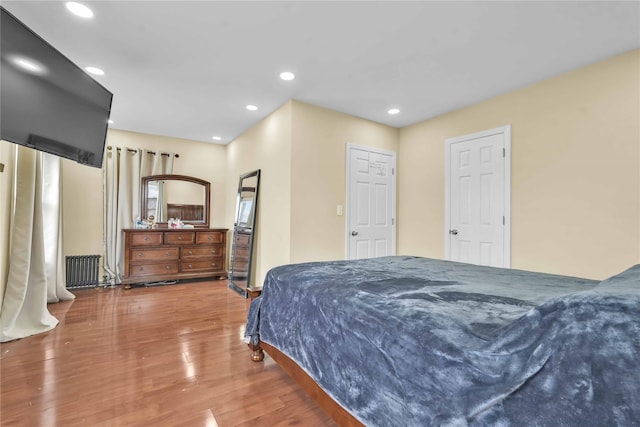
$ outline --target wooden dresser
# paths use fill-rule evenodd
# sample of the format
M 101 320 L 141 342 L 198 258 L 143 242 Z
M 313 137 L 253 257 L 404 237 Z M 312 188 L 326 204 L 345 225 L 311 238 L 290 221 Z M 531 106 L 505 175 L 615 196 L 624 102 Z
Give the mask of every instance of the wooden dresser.
M 213 277 L 227 277 L 225 266 L 227 229 L 217 228 L 207 228 L 177 229 L 159 228 L 157 229 L 124 229 L 124 273 L 123 284 L 125 288 L 130 288 L 131 284 L 163 281 Z

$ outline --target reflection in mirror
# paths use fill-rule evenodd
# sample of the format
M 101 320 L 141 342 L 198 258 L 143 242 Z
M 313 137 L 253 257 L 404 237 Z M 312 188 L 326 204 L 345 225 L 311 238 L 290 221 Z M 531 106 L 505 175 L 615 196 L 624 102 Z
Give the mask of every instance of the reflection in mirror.
M 169 218 L 179 219 L 186 224 L 208 227 L 209 222 L 210 182 L 183 175 L 155 175 L 142 178 L 141 212 L 144 220 L 154 221 L 161 226 L 165 226 Z
M 253 282 L 253 252 L 256 229 L 256 217 L 260 176 L 260 169 L 240 176 L 238 188 L 236 208 L 236 219 L 234 225 L 234 230 L 230 263 L 229 287 L 246 298 L 258 287 Z

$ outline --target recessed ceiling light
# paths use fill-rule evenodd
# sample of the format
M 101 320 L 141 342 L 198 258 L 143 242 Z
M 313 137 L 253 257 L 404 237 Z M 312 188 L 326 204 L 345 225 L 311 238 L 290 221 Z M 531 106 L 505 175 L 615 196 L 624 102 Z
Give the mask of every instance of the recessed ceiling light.
M 295 79 L 295 75 L 291 72 L 286 71 L 281 73 L 280 74 L 280 78 L 283 80 L 287 81 Z
M 246 109 L 251 111 L 255 111 L 258 110 L 258 107 L 254 105 L 248 104 L 250 105 L 246 105 Z
M 395 115 L 399 113 L 401 111 L 397 108 L 392 108 L 387 111 L 387 113 L 391 115 Z
M 80 3 L 76 2 L 66 2 L 66 6 L 69 11 L 78 16 L 84 18 L 92 18 L 94 15 L 91 9 L 84 5 Z
M 103 75 L 106 73 L 101 69 L 96 67 L 90 66 L 88 66 L 84 69 L 88 72 L 95 75 Z
M 222 138 L 219 136 L 213 136 L 212 138 L 213 140 L 220 141 Z
M 24 70 L 34 74 L 45 74 L 47 70 L 46 67 L 39 62 L 33 59 L 21 56 L 11 56 L 10 61 L 15 65 L 19 67 Z

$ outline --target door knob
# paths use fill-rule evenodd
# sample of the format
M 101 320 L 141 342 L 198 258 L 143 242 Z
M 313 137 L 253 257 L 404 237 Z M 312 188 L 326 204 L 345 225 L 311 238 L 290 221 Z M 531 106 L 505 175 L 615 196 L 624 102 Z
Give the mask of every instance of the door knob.
M 451 229 L 450 231 L 449 229 L 449 234 L 453 235 L 457 235 L 458 234 L 458 230 L 456 229 Z
M 352 231 L 351 235 L 353 236 L 357 236 L 359 233 L 356 231 Z

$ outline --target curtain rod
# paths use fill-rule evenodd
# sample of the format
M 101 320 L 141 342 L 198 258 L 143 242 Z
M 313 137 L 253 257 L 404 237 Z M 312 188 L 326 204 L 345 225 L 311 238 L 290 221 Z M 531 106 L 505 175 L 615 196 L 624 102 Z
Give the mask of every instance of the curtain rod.
M 134 153 L 137 153 L 138 150 L 134 149 L 127 148 L 127 151 Z M 148 154 L 151 154 L 156 155 L 157 153 L 153 151 L 147 151 Z M 161 155 L 166 156 L 170 156 L 170 154 L 168 153 L 160 153 Z M 111 150 L 113 149 L 112 146 L 107 146 L 107 150 Z M 175 158 L 179 158 L 179 154 L 175 154 Z M 117 151 L 121 151 L 121 148 L 117 148 Z

